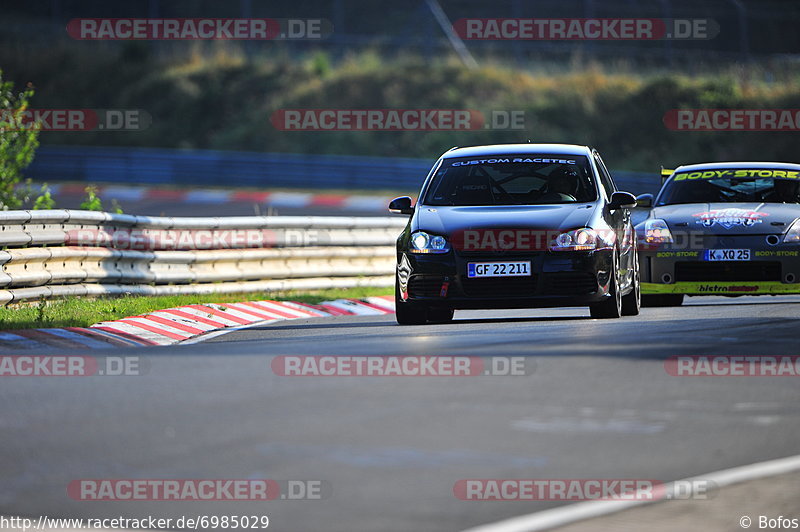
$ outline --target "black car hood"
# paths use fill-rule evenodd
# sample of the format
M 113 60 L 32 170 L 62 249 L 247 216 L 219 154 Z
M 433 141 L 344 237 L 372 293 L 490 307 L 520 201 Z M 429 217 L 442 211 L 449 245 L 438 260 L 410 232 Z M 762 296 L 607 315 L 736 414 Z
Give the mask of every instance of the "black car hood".
M 705 232 L 711 234 L 779 234 L 785 232 L 794 220 L 800 216 L 800 204 L 762 203 L 694 203 L 660 206 L 651 210 L 650 217 L 663 219 L 671 229 L 681 229 Z
M 500 228 L 522 228 L 536 230 L 570 230 L 587 226 L 597 206 L 596 204 L 575 204 L 506 206 L 421 206 L 417 214 L 415 230 L 423 230 L 446 236 L 458 231 L 477 229 Z

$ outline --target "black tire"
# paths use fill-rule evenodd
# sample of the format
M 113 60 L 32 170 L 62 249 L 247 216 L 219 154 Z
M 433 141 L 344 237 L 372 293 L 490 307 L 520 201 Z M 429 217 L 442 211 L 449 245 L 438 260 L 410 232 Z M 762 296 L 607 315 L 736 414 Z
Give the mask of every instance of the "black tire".
M 590 314 L 592 318 L 601 319 L 613 319 L 620 318 L 622 314 L 622 297 L 619 288 L 619 279 L 617 254 L 615 249 L 613 256 L 612 267 L 612 276 L 610 282 L 611 297 L 606 299 L 601 302 L 590 305 Z
M 657 295 L 642 295 L 642 307 L 674 307 L 681 306 L 684 300 L 684 294 L 661 294 Z
M 634 316 L 640 314 L 641 302 L 641 295 L 640 278 L 638 262 L 638 258 L 634 256 L 634 262 L 633 289 L 626 295 L 622 297 L 622 316 Z
M 452 321 L 454 316 L 454 309 L 450 308 L 442 307 L 428 307 L 427 317 L 428 321 L 432 323 L 447 323 Z
M 406 302 L 401 300 L 398 283 L 396 279 L 395 290 L 395 315 L 397 323 L 401 325 L 421 325 L 427 323 L 428 315 L 428 309 L 424 306 L 410 302 Z

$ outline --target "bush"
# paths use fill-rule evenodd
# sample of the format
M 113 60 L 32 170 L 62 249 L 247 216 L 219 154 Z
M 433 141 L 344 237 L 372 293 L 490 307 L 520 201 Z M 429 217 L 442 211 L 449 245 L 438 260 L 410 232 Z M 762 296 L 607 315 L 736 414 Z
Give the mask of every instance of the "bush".
M 86 196 L 80 205 L 79 208 L 83 210 L 96 211 L 101 211 L 103 210 L 101 198 L 97 194 L 98 190 L 96 186 L 91 185 L 84 188 Z
M 24 114 L 34 93 L 31 85 L 21 92 L 15 92 L 13 83 L 3 79 L 3 73 L 0 69 L 0 206 L 1 210 L 18 209 L 24 204 L 24 191 L 19 190 L 19 185 L 22 179 L 22 170 L 32 162 L 35 151 L 38 146 L 38 130 L 33 123 L 24 124 Z
M 48 185 L 45 182 L 40 189 L 40 194 L 35 200 L 33 206 L 33 210 L 46 210 L 55 208 L 55 200 L 51 197 L 51 193 Z
M 797 160 L 795 134 L 784 132 L 679 132 L 667 130 L 662 121 L 665 112 L 678 108 L 800 108 L 800 66 L 780 62 L 780 69 L 766 62 L 749 64 L 746 73 L 731 67 L 693 78 L 676 74 L 634 74 L 622 69 L 613 72 L 596 65 L 533 65 L 526 70 L 487 61 L 477 70 L 467 70 L 457 61 L 442 59 L 427 61 L 415 56 L 388 58 L 368 52 L 334 60 L 322 52 L 310 52 L 300 61 L 274 48 L 270 55 L 247 57 L 237 53 L 233 44 L 223 42 L 165 59 L 141 53 L 136 48 L 87 50 L 74 44 L 57 47 L 44 57 L 0 51 L 0 63 L 14 66 L 15 76 L 42 81 L 36 92 L 43 107 L 131 108 L 147 110 L 154 119 L 149 129 L 127 132 L 48 133 L 48 143 L 131 146 L 433 158 L 452 146 L 510 142 L 562 142 L 594 145 L 613 169 L 652 171 L 659 167 L 711 160 Z M 474 109 L 484 112 L 521 110 L 525 112 L 525 130 L 519 130 L 340 132 L 279 131 L 269 123 L 274 111 L 287 108 L 358 108 Z

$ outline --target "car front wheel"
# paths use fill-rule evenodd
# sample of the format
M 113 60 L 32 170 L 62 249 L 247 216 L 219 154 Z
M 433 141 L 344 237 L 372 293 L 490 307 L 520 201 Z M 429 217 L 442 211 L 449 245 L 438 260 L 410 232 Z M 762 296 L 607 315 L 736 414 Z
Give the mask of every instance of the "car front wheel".
M 612 274 L 609 283 L 609 288 L 610 296 L 601 302 L 590 305 L 590 314 L 592 318 L 605 319 L 609 319 L 620 318 L 622 314 L 623 299 L 619 287 L 619 271 L 617 254 L 615 249 L 612 262 Z
M 641 303 L 641 297 L 640 278 L 638 264 L 638 260 L 634 260 L 633 286 L 630 292 L 622 298 L 622 315 L 629 316 L 637 315 L 640 313 Z
M 397 323 L 401 325 L 419 325 L 427 323 L 428 315 L 428 308 L 417 303 L 403 301 L 400 296 L 399 285 L 396 279 L 395 288 L 395 315 Z

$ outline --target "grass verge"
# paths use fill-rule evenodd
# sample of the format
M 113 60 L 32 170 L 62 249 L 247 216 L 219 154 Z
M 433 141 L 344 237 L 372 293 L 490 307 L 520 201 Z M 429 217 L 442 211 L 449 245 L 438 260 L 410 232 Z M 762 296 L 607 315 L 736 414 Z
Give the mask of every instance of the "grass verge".
M 391 294 L 391 288 L 367 287 L 347 289 L 336 289 L 302 292 L 193 295 L 159 296 L 152 297 L 138 296 L 92 299 L 78 298 L 28 304 L 11 307 L 0 308 L 0 329 L 5 330 L 14 329 L 60 327 L 86 327 L 96 323 L 183 305 L 206 303 L 226 303 L 262 300 L 289 300 L 312 303 L 341 298 L 359 298 Z

